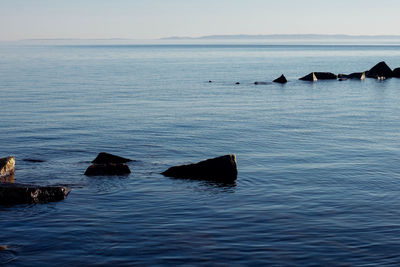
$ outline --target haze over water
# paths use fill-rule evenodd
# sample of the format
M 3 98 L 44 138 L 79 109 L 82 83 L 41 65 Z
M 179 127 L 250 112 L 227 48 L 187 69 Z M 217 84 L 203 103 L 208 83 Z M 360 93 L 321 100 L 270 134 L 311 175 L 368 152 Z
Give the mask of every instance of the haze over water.
M 0 45 L 0 83 L 2 114 L 0 129 L 0 155 L 16 157 L 16 182 L 42 184 L 66 184 L 73 189 L 66 200 L 57 203 L 0 207 L 0 244 L 7 244 L 11 249 L 0 252 L 0 263 L 21 266 L 50 264 L 75 265 L 313 265 L 397 265 L 400 261 L 400 167 L 398 163 L 400 156 L 400 79 L 385 80 L 301 82 L 297 79 L 313 71 L 329 71 L 337 74 L 365 71 L 384 59 L 392 68 L 400 67 L 400 45 L 327 45 L 203 44 L 190 45 Z M 170 166 L 198 161 L 229 153 L 237 154 L 239 176 L 236 185 L 226 186 L 207 182 L 170 179 L 159 174 Z M 136 160 L 129 164 L 132 174 L 121 177 L 87 177 L 82 174 L 101 150 Z M 272 81 L 283 73 L 289 79 L 287 84 L 253 85 L 254 81 Z M 43 163 L 24 162 L 25 158 L 42 159 Z

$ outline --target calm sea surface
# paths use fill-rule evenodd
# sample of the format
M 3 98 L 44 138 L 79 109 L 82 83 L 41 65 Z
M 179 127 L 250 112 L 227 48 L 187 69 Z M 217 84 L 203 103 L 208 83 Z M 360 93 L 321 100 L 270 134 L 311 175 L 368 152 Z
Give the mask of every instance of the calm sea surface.
M 65 184 L 73 189 L 66 200 L 50 204 L 0 206 L 0 244 L 9 246 L 8 250 L 0 251 L 0 263 L 12 266 L 153 265 L 216 265 L 221 266 L 256 265 L 399 265 L 400 258 L 400 79 L 385 80 L 301 82 L 298 78 L 313 71 L 345 73 L 367 70 L 383 59 L 393 68 L 400 67 L 400 46 L 224 45 L 118 45 L 19 46 L 1 45 L 0 50 L 0 156 L 14 155 L 16 159 L 16 182 L 40 184 Z M 239 175 L 236 185 L 226 186 L 207 182 L 171 179 L 158 174 L 170 166 L 198 161 L 229 153 L 237 154 Z M 129 164 L 132 174 L 121 177 L 87 177 L 82 174 L 101 150 L 136 160 Z M 254 81 L 271 81 L 283 73 L 288 77 L 288 84 L 253 85 Z M 43 163 L 25 162 L 25 158 L 42 159 Z

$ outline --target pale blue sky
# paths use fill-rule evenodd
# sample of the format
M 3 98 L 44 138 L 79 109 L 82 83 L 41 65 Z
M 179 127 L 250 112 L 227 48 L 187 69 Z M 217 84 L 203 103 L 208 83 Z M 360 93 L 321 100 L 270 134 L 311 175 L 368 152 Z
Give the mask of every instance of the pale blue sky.
M 400 0 L 394 0 L 330 0 L 272 0 L 115 0 L 0 0 L 0 40 L 16 40 L 34 38 L 124 38 L 143 39 L 173 36 L 196 36 L 220 34 L 293 34 L 306 33 L 333 34 L 400 35 Z

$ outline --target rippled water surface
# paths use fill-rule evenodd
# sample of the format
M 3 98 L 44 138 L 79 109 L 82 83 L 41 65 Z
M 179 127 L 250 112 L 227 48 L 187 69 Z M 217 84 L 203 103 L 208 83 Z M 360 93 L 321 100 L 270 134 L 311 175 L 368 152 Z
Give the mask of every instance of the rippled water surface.
M 0 252 L 0 263 L 19 266 L 54 264 L 67 266 L 88 265 L 326 265 L 398 265 L 400 259 L 400 79 L 355 81 L 319 81 L 315 83 L 301 82 L 298 78 L 312 71 L 350 72 L 363 71 L 384 60 L 392 67 L 400 67 L 400 46 L 294 46 L 232 45 L 18 46 L 2 45 L 0 49 L 0 89 L 1 93 L 0 156 L 14 155 L 17 159 L 15 182 L 42 184 L 67 184 L 73 189 L 66 200 L 55 203 L 32 205 L 0 206 L 0 245 L 8 245 L 8 249 Z M 225 186 L 208 182 L 171 179 L 158 174 L 172 165 L 194 162 L 229 153 L 237 154 L 239 175 L 236 185 Z M 120 177 L 86 177 L 82 173 L 101 150 L 134 159 L 129 165 L 133 173 Z M 270 81 L 283 73 L 288 77 L 288 84 L 253 85 L 254 81 Z M 45 160 L 38 163 L 22 161 L 27 158 Z

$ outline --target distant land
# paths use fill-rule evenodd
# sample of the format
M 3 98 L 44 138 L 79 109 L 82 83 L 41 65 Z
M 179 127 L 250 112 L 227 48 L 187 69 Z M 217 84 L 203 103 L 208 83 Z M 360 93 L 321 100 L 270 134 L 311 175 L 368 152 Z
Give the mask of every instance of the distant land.
M 239 35 L 211 35 L 196 37 L 176 36 L 161 38 L 161 40 L 227 40 L 225 39 L 234 40 L 245 40 L 243 39 L 252 40 L 250 39 L 257 40 L 264 39 L 268 40 L 283 39 L 291 40 L 296 39 L 312 39 L 316 40 L 327 39 L 346 40 L 351 39 L 363 40 L 390 39 L 400 39 L 400 35 L 356 35 L 334 34 L 282 34 L 260 35 L 251 35 L 241 34 Z

